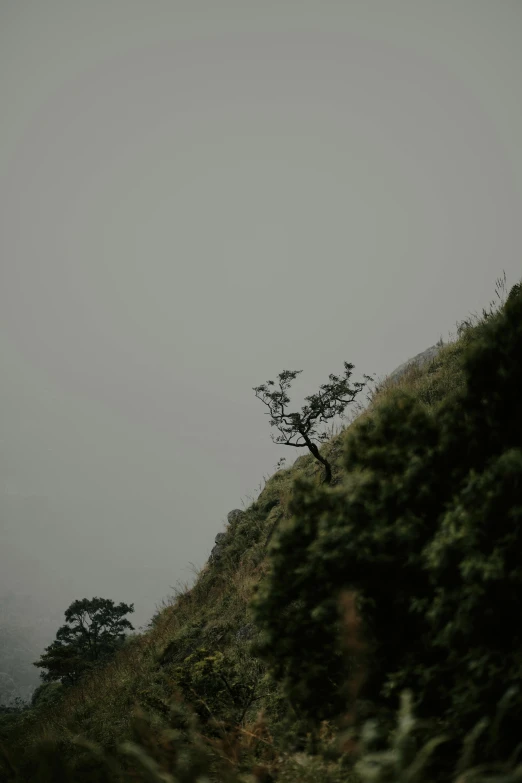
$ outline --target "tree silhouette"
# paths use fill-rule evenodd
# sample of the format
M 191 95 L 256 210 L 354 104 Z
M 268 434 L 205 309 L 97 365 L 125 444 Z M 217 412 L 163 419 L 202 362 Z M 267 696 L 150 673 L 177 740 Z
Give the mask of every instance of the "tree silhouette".
M 349 381 L 354 365 L 344 361 L 345 372 L 343 378 L 331 374 L 329 378 L 331 383 L 322 385 L 318 393 L 304 398 L 310 405 L 305 405 L 300 413 L 287 413 L 284 408 L 290 401 L 286 393 L 292 382 L 301 371 L 284 371 L 279 374 L 279 390 L 269 391 L 267 386 L 275 386 L 275 381 L 270 381 L 253 389 L 256 395 L 269 409 L 268 414 L 272 417 L 269 425 L 274 426 L 282 433 L 276 438 L 272 437 L 273 442 L 298 447 L 307 447 L 312 454 L 325 468 L 323 483 L 330 484 L 332 479 L 331 465 L 325 457 L 321 455 L 312 437 L 323 443 L 329 437 L 327 433 L 317 435 L 316 428 L 318 424 L 325 423 L 336 415 L 342 414 L 349 403 L 353 402 L 358 393 L 363 389 L 367 382 L 373 380 L 370 376 L 364 375 L 366 382 L 358 382 L 350 389 Z M 292 442 L 292 437 L 303 438 L 302 442 Z
M 132 624 L 123 616 L 134 611 L 134 605 L 119 604 L 115 605 L 113 600 L 94 597 L 92 600 L 86 599 L 74 601 L 65 612 L 66 624 L 57 631 L 56 640 L 46 648 L 44 653 L 34 665 L 48 671 L 40 674 L 44 683 L 59 680 L 65 685 L 74 685 L 86 673 L 112 657 L 125 641 L 125 629 L 134 630 Z

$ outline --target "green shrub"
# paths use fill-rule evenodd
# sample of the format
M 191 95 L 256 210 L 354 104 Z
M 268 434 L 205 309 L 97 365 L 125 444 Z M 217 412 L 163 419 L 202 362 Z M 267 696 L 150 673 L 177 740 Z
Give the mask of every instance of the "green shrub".
M 248 709 L 258 700 L 265 690 L 263 680 L 265 669 L 262 663 L 248 654 L 247 645 L 239 645 L 232 656 L 230 652 L 224 653 L 218 650 L 212 651 L 202 647 L 187 657 L 174 671 L 175 681 L 184 697 L 193 705 L 200 719 L 204 724 L 217 719 L 222 720 L 229 725 L 236 725 L 241 723 Z
M 253 601 L 255 619 L 262 632 L 256 651 L 267 661 L 294 706 L 314 722 L 340 715 L 345 708 L 346 684 L 356 673 L 356 655 L 343 656 L 339 599 L 345 589 L 355 589 L 367 647 L 366 678 L 360 696 L 392 707 L 405 686 L 417 695 L 419 716 L 440 715 L 461 738 L 485 714 L 491 714 L 508 685 L 522 682 L 522 635 L 518 623 L 522 594 L 522 396 L 522 291 L 512 293 L 500 313 L 485 318 L 468 337 L 461 361 L 466 382 L 460 392 L 431 410 L 400 388 L 389 393 L 367 418 L 348 430 L 345 448 L 346 483 L 332 489 L 302 479 L 295 482 L 290 523 L 281 526 L 272 547 L 271 571 Z M 482 748 L 485 755 L 506 753 L 519 738 L 517 729 L 522 723 L 522 702 L 518 698 L 506 713 L 501 734 Z
M 62 698 L 65 687 L 61 682 L 49 682 L 47 683 L 43 683 L 37 687 L 32 696 L 31 703 L 32 708 L 57 703 Z

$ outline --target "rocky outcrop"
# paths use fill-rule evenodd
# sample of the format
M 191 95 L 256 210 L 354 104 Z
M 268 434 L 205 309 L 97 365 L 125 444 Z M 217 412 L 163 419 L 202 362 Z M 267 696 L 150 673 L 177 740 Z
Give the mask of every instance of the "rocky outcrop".
M 227 537 L 227 533 L 221 532 L 215 536 L 215 545 L 211 551 L 209 558 L 209 563 L 216 563 L 222 557 L 224 548 L 224 543 Z M 227 518 L 229 527 L 235 527 L 238 521 L 244 516 L 245 512 L 239 509 L 234 509 L 228 513 Z
M 396 383 L 405 373 L 410 367 L 414 366 L 421 367 L 427 364 L 434 359 L 435 359 L 442 346 L 440 343 L 436 345 L 432 346 L 402 364 L 397 368 L 388 376 L 387 380 Z
M 228 513 L 227 517 L 228 525 L 232 526 L 241 518 L 245 515 L 245 511 L 238 509 L 234 509 Z
M 223 543 L 227 535 L 223 532 L 221 532 L 216 535 L 215 540 L 215 544 L 210 554 L 209 558 L 209 562 L 215 563 L 221 558 L 223 551 Z

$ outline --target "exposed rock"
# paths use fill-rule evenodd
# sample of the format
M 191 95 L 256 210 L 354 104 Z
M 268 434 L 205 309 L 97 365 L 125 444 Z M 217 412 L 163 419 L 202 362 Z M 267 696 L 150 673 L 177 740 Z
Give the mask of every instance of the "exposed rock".
M 221 547 L 219 545 L 215 545 L 211 551 L 210 555 L 209 556 L 209 562 L 214 563 L 218 561 L 221 557 L 223 552 Z
M 221 532 L 216 535 L 215 540 L 215 545 L 211 551 L 209 558 L 209 562 L 217 562 L 222 555 L 223 551 L 223 545 L 226 535 L 224 532 Z
M 419 368 L 427 364 L 435 358 L 440 351 L 441 345 L 434 345 L 402 364 L 391 373 L 388 377 L 388 381 L 397 382 L 405 373 L 409 368 L 415 365 Z
M 233 525 L 236 521 L 238 519 L 243 516 L 244 516 L 245 512 L 242 510 L 238 509 L 234 509 L 228 513 L 227 518 L 229 525 Z
M 209 558 L 209 563 L 215 563 L 220 559 L 223 553 L 224 546 L 224 542 L 227 536 L 226 532 L 219 532 L 215 538 L 215 545 L 211 551 Z M 229 527 L 235 527 L 240 519 L 245 515 L 245 511 L 238 509 L 234 509 L 227 514 L 227 518 Z

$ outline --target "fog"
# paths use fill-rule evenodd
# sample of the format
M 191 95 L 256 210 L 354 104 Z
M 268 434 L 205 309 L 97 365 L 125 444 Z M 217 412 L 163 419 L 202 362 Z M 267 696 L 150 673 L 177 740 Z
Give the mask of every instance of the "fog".
M 98 596 L 135 604 L 134 627 L 145 625 L 175 584 L 194 581 L 193 569 L 202 568 L 230 510 L 250 505 L 281 456 L 290 464 L 305 451 L 272 444 L 268 415 L 252 389 L 286 369 L 302 371 L 289 391 L 294 411 L 347 361 L 355 364 L 353 382 L 367 373 L 382 377 L 410 357 L 457 331 L 455 323 L 492 302 L 496 279 L 505 271 L 509 288 L 522 276 L 522 101 L 522 3 L 508 0 L 270 2 L 93 0 L 0 0 L 0 593 L 31 597 L 48 617 L 48 644 L 73 600 Z

